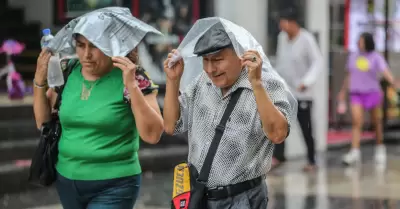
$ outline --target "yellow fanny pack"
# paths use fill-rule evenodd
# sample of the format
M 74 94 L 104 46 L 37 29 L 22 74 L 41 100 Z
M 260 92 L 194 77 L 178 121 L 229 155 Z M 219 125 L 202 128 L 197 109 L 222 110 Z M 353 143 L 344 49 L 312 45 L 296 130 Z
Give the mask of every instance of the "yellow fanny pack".
M 173 185 L 172 200 L 172 209 L 187 209 L 189 204 L 191 187 L 190 175 L 189 166 L 187 163 L 182 163 L 175 166 L 174 173 Z

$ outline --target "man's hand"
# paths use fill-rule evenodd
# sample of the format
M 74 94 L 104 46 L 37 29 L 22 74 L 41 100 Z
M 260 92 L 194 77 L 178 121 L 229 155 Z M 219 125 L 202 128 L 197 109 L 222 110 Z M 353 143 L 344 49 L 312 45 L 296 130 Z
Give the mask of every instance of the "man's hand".
M 248 75 L 250 83 L 255 83 L 261 81 L 261 77 L 262 65 L 263 61 L 260 55 L 257 51 L 253 50 L 250 50 L 245 52 L 241 59 L 242 61 L 242 67 L 246 66 L 248 70 Z
M 181 78 L 183 74 L 184 68 L 184 64 L 183 59 L 178 60 L 170 69 L 168 65 L 175 53 L 177 53 L 177 51 L 176 50 L 172 50 L 171 53 L 168 54 L 168 58 L 164 61 L 164 72 L 165 72 L 168 79 L 172 81 L 180 81 Z
M 307 88 L 304 84 L 302 84 L 296 89 L 300 92 L 304 92 Z

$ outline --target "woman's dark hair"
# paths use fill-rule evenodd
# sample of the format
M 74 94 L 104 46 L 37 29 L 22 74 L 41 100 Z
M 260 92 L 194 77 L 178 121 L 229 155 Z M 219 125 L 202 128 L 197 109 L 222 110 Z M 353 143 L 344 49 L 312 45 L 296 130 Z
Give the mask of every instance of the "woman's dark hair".
M 366 32 L 361 34 L 360 38 L 362 37 L 364 40 L 364 47 L 366 52 L 371 52 L 375 50 L 375 44 L 374 39 L 372 34 Z

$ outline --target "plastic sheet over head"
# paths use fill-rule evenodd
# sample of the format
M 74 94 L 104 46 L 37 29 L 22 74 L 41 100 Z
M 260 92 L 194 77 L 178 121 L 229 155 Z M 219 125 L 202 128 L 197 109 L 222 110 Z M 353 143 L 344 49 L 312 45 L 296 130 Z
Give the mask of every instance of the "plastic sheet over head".
M 55 35 L 54 39 L 50 42 L 48 47 L 52 52 L 59 53 L 66 56 L 75 54 L 75 43 L 74 36 L 78 34 L 82 35 L 105 54 L 108 56 L 125 56 L 135 48 L 143 39 L 147 33 L 162 35 L 162 33 L 153 27 L 132 16 L 131 12 L 128 8 L 118 7 L 106 7 L 88 13 L 72 20 L 66 25 Z
M 202 57 L 199 57 L 193 53 L 196 43 L 203 34 L 215 24 L 221 22 L 232 43 L 232 44 L 236 53 L 240 58 L 247 50 L 256 50 L 262 58 L 263 62 L 262 66 L 263 74 L 266 74 L 269 79 L 278 80 L 284 84 L 287 100 L 289 101 L 291 108 L 291 113 L 297 113 L 297 101 L 290 91 L 286 83 L 277 73 L 272 67 L 267 57 L 264 52 L 262 47 L 246 29 L 227 20 L 219 17 L 211 17 L 198 20 L 192 27 L 181 43 L 178 48 L 179 55 L 184 59 L 185 67 L 181 82 L 181 90 L 184 90 L 203 70 L 203 66 Z M 288 116 L 288 120 L 292 121 L 296 119 L 296 114 L 292 114 Z

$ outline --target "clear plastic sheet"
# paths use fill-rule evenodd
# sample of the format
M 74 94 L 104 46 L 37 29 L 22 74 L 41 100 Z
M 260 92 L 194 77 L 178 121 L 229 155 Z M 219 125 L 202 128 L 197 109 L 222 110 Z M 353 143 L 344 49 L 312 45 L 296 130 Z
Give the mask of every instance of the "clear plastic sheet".
M 297 101 L 290 91 L 286 83 L 277 73 L 272 67 L 267 57 L 264 52 L 262 47 L 248 31 L 242 27 L 222 18 L 216 17 L 211 17 L 198 20 L 193 26 L 181 43 L 178 48 L 178 53 L 175 59 L 179 58 L 183 58 L 185 67 L 181 82 L 181 90 L 184 90 L 203 70 L 203 66 L 202 57 L 199 57 L 193 54 L 194 48 L 200 37 L 210 28 L 216 23 L 221 22 L 231 41 L 236 52 L 239 57 L 243 55 L 246 50 L 257 50 L 263 60 L 262 68 L 263 72 L 269 79 L 278 81 L 285 87 L 284 92 L 291 107 L 290 115 L 286 117 L 292 122 L 296 120 L 297 106 Z
M 75 47 L 74 34 L 81 34 L 108 56 L 125 56 L 135 48 L 143 39 L 147 33 L 162 35 L 162 33 L 153 27 L 132 16 L 131 12 L 128 8 L 118 7 L 106 7 L 88 13 L 72 20 L 58 32 L 48 46 L 51 51 L 56 53 L 60 53 L 64 56 L 70 56 L 75 54 Z

